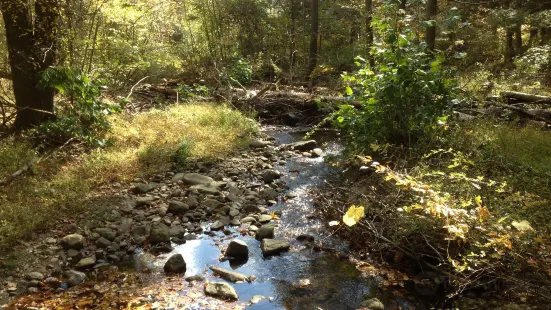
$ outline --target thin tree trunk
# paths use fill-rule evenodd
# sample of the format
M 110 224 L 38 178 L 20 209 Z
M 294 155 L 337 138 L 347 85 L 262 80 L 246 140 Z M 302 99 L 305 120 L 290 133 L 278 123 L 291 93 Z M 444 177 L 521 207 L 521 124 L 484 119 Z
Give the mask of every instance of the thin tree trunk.
M 514 29 L 515 35 L 515 56 L 522 56 L 523 52 L 522 35 L 521 25 L 520 24 L 516 26 L 515 27 L 515 31 Z
M 505 63 L 510 64 L 508 63 L 512 63 L 514 56 L 513 36 L 514 32 L 511 30 L 507 30 L 506 33 L 506 38 L 505 57 Z
M 425 36 L 427 46 L 430 51 L 434 51 L 435 49 L 436 33 L 436 26 L 434 23 L 434 25 L 427 27 L 426 32 L 426 38 Z M 427 5 L 427 20 L 434 21 L 436 17 L 437 11 L 437 0 L 428 0 Z
M 375 65 L 373 54 L 372 56 L 371 51 L 374 43 L 374 36 L 372 24 L 373 12 L 373 1 L 371 0 L 365 0 L 366 20 L 366 31 L 367 55 L 370 66 L 374 69 Z
M 310 47 L 309 60 L 308 73 L 309 75 L 313 72 L 317 65 L 318 49 L 319 20 L 319 0 L 311 0 L 311 30 Z

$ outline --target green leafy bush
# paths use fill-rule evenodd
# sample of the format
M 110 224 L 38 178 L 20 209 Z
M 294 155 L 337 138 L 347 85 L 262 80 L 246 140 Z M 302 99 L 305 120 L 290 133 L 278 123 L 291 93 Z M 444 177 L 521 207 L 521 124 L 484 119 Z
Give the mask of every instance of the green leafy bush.
M 190 137 L 186 137 L 181 140 L 175 153 L 173 156 L 173 164 L 176 169 L 185 169 L 188 164 L 191 157 L 194 144 L 194 139 Z
M 189 99 L 194 98 L 198 96 L 203 97 L 208 97 L 210 93 L 209 87 L 195 83 L 192 85 L 183 84 L 179 85 L 177 90 L 181 99 Z
M 248 61 L 240 57 L 236 54 L 234 54 L 229 64 L 221 74 L 221 78 L 231 84 L 237 82 L 244 86 L 251 84 L 252 80 L 252 67 Z
M 106 118 L 108 114 L 120 111 L 121 107 L 117 105 L 112 105 L 100 100 L 100 89 L 98 84 L 82 73 L 79 70 L 66 67 L 59 68 L 50 68 L 41 73 L 41 86 L 55 88 L 61 96 L 61 100 L 56 103 L 56 118 L 43 124 L 39 127 L 38 132 L 51 138 L 62 140 L 66 140 L 70 138 L 76 138 L 81 139 L 93 145 L 104 146 L 106 141 L 103 137 L 104 134 L 110 127 L 109 123 Z
M 377 66 L 373 67 L 358 56 L 356 64 L 362 68 L 353 74 L 343 74 L 343 80 L 347 83 L 346 92 L 350 99 L 359 101 L 361 106 L 344 105 L 336 112 L 334 123 L 346 132 L 353 148 L 357 151 L 365 149 L 372 143 L 392 143 L 410 145 L 444 127 L 447 112 L 456 96 L 456 82 L 452 77 L 452 72 L 442 67 L 444 59 L 442 55 L 433 55 L 427 52 L 424 44 L 420 43 L 408 24 L 408 20 L 399 18 L 388 18 L 374 21 L 374 26 L 382 32 L 384 43 L 374 47 L 371 52 Z

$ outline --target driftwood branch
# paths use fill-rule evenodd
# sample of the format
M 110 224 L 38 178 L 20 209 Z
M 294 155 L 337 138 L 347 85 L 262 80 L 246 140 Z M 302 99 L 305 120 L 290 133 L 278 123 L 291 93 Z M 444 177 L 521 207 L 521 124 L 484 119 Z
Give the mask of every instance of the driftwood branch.
M 503 91 L 505 92 L 501 92 L 501 94 L 502 98 L 511 99 L 513 99 L 519 101 L 523 103 L 538 104 L 551 104 L 551 97 L 546 96 L 536 95 L 526 93 L 509 91 Z
M 551 111 L 540 109 L 525 109 L 515 106 L 507 104 L 498 104 L 496 105 L 516 112 L 533 118 L 540 121 L 547 122 L 551 122 Z

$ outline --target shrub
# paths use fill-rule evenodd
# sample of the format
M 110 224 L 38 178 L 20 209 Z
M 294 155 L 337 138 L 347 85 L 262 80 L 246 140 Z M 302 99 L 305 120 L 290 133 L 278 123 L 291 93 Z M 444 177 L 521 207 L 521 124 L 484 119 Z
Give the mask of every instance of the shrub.
M 411 145 L 427 135 L 443 128 L 447 113 L 456 95 L 456 82 L 452 77 L 452 72 L 442 67 L 444 56 L 427 53 L 425 45 L 420 43 L 406 21 L 400 18 L 387 18 L 375 22 L 375 27 L 383 32 L 384 43 L 373 48 L 372 52 L 376 65 L 372 67 L 358 56 L 356 64 L 362 68 L 353 74 L 344 74 L 343 79 L 347 83 L 346 92 L 350 99 L 360 101 L 360 106 L 345 105 L 336 113 L 334 123 L 348 133 L 348 139 L 353 149 L 360 152 L 373 143 L 391 143 Z
M 229 64 L 221 74 L 221 78 L 227 82 L 231 84 L 237 82 L 243 86 L 251 84 L 252 80 L 252 68 L 248 61 L 240 57 L 236 54 L 234 54 Z
M 41 86 L 55 88 L 62 96 L 61 100 L 57 102 L 56 109 L 56 118 L 43 124 L 39 127 L 38 132 L 51 138 L 59 139 L 64 141 L 74 137 L 85 141 L 93 145 L 103 146 L 107 141 L 102 137 L 110 127 L 109 123 L 105 117 L 109 114 L 120 111 L 120 106 L 108 104 L 100 99 L 100 89 L 99 84 L 80 72 L 80 70 L 65 67 L 59 68 L 49 68 L 42 72 L 41 79 Z

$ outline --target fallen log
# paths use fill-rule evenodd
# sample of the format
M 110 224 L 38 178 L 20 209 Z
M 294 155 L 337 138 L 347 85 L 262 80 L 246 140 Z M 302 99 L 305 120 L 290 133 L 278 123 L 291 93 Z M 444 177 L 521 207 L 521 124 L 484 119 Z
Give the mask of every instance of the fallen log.
M 513 99 L 519 101 L 523 103 L 538 104 L 551 104 L 551 97 L 546 96 L 536 95 L 526 93 L 509 91 L 503 91 L 505 92 L 501 92 L 501 94 L 502 98 L 511 99 Z
M 498 106 L 509 109 L 513 111 L 533 118 L 537 120 L 549 123 L 551 122 L 551 111 L 547 110 L 539 109 L 525 109 L 515 106 L 507 104 L 498 104 Z

